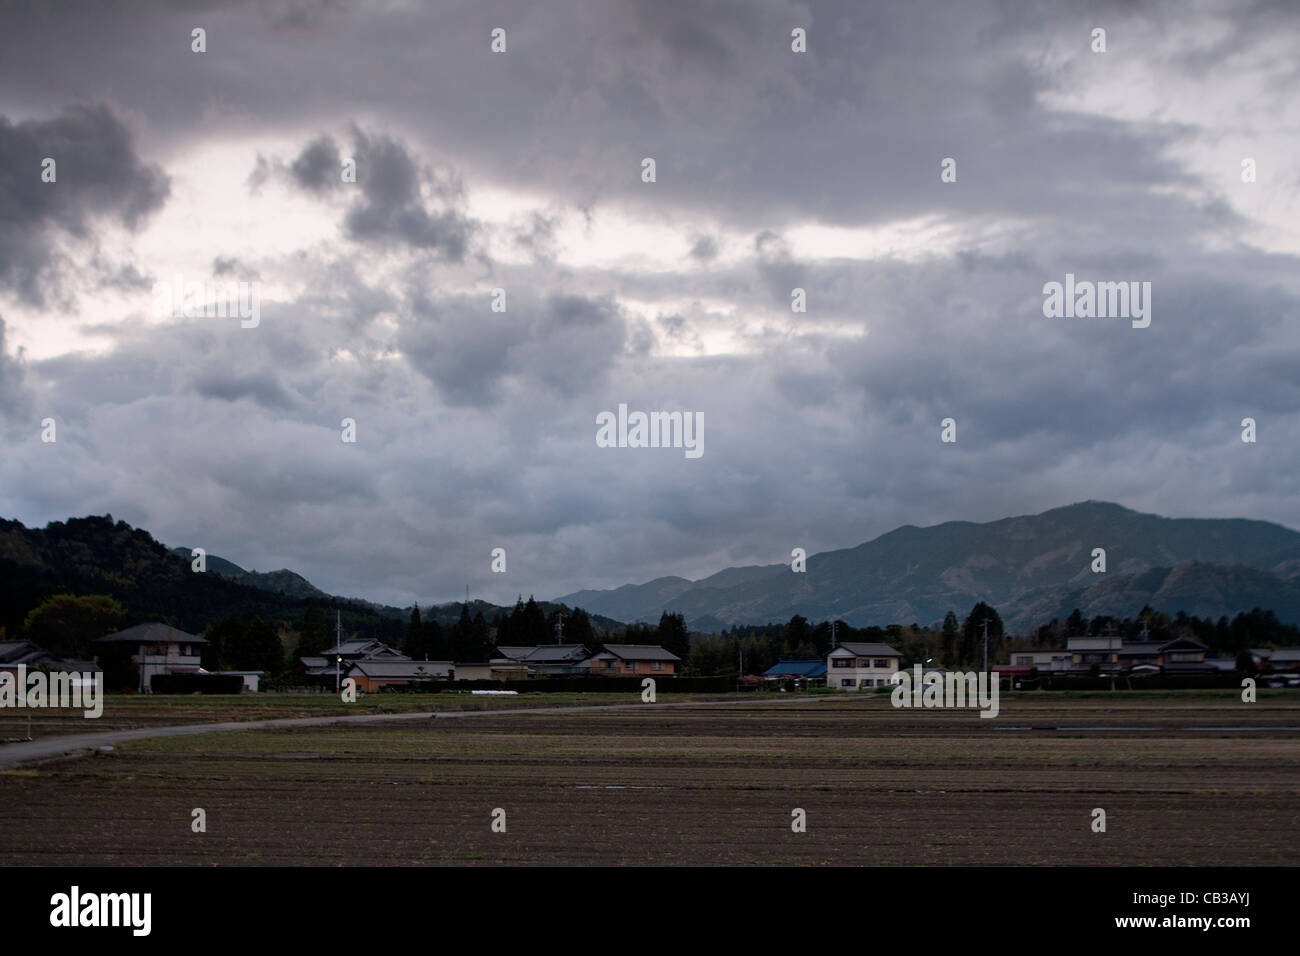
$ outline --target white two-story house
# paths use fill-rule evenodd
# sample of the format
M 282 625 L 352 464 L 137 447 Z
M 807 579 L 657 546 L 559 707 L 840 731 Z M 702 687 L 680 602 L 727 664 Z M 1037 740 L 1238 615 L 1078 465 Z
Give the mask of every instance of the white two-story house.
M 827 659 L 827 686 L 839 690 L 855 690 L 888 685 L 893 675 L 898 671 L 901 658 L 901 653 L 884 643 L 843 643 L 831 650 Z
M 209 643 L 206 639 L 179 630 L 161 623 L 146 623 L 94 640 L 97 663 L 112 645 L 130 651 L 130 661 L 135 672 L 135 682 L 138 690 L 147 693 L 151 691 L 152 677 L 159 674 L 198 673 L 201 668 L 201 648 Z

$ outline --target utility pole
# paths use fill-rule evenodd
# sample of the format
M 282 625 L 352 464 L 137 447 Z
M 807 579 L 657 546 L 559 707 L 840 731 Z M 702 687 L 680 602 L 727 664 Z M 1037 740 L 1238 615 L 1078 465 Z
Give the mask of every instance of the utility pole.
M 336 692 L 340 691 L 341 683 L 341 654 L 339 650 L 341 646 L 341 611 L 336 609 L 336 646 L 335 650 L 336 662 Z
M 837 637 L 837 620 L 831 620 L 830 625 L 831 651 L 835 650 L 838 646 Z
M 557 645 L 563 643 L 562 637 L 563 619 L 563 611 L 557 611 L 556 628 L 556 641 Z
M 983 669 L 986 674 L 988 671 L 988 618 L 986 617 L 982 620 L 983 630 Z

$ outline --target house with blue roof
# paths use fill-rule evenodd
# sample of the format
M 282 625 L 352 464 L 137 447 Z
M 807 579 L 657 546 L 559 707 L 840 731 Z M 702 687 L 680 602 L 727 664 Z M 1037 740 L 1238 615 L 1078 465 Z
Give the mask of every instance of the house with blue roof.
M 765 671 L 763 677 L 766 682 L 782 683 L 793 680 L 797 686 L 821 685 L 825 683 L 827 668 L 826 659 L 795 659 L 780 661 Z

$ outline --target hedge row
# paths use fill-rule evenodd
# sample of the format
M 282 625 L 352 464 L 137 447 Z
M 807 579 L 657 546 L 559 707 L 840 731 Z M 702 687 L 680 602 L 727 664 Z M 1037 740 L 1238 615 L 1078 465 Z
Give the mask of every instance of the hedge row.
M 514 690 L 523 693 L 559 692 L 563 693 L 608 692 L 641 693 L 643 677 L 572 677 L 560 676 L 504 681 L 485 679 L 415 683 L 385 688 L 383 692 L 413 692 L 420 693 L 480 690 Z M 654 677 L 656 693 L 718 693 L 735 691 L 736 687 L 735 679 L 724 677 Z
M 1240 688 L 1243 675 L 1232 673 L 1207 675 L 1172 675 L 1133 677 L 1083 677 L 1052 675 L 1044 675 L 1035 679 L 1023 678 L 1016 681 L 1020 690 L 1109 690 L 1113 687 L 1117 690 L 1168 690 Z
M 153 692 L 163 694 L 189 694 L 193 693 L 212 694 L 238 694 L 243 690 L 244 682 L 243 677 L 238 675 L 196 674 L 157 674 L 152 676 L 150 685 Z

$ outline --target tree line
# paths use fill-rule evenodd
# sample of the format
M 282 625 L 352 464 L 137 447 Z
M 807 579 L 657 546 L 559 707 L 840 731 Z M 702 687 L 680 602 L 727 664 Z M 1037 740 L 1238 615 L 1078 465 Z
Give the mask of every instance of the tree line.
M 472 615 L 470 603 L 460 604 L 458 618 L 449 626 L 413 607 L 406 622 L 378 619 L 367 611 L 341 610 L 343 636 L 382 640 L 416 660 L 487 661 L 497 647 L 579 643 L 593 655 L 606 643 L 661 645 L 683 659 L 680 673 L 689 676 L 737 676 L 761 673 L 783 659 L 824 659 L 835 643 L 888 643 L 900 652 L 902 667 L 930 663 L 951 668 L 982 667 L 986 624 L 989 664 L 1002 662 L 1009 651 L 1064 646 L 1071 636 L 1118 635 L 1126 641 L 1167 641 L 1186 636 L 1206 645 L 1210 653 L 1248 659 L 1251 646 L 1300 646 L 1300 629 L 1279 621 L 1273 611 L 1259 608 L 1214 620 L 1179 612 L 1172 615 L 1144 606 L 1133 618 L 1098 615 L 1088 619 L 1077 608 L 1063 620 L 1055 618 L 1022 637 L 1009 638 L 996 608 L 978 601 L 962 619 L 950 610 L 938 627 L 907 625 L 854 627 L 840 620 L 815 623 L 798 614 L 784 624 L 736 626 L 720 632 L 690 634 L 682 615 L 664 612 L 657 625 L 635 623 L 611 630 L 597 627 L 585 610 L 558 605 L 547 611 L 532 597 L 520 599 L 512 609 L 496 613 L 489 623 L 480 607 Z M 208 670 L 261 670 L 276 678 L 292 671 L 299 656 L 321 656 L 336 640 L 333 616 L 311 599 L 297 627 L 260 615 L 222 617 L 203 632 L 202 664 Z M 94 639 L 126 627 L 132 617 L 119 599 L 105 594 L 51 594 L 25 616 L 20 636 L 0 627 L 0 640 L 25 637 L 66 660 L 87 660 L 95 656 Z

